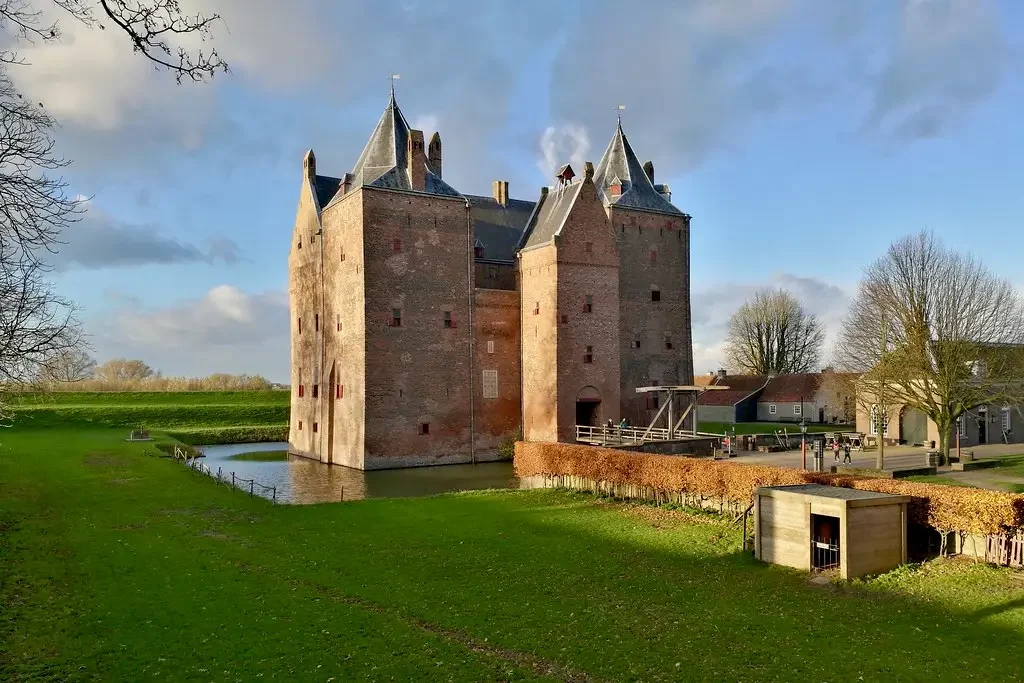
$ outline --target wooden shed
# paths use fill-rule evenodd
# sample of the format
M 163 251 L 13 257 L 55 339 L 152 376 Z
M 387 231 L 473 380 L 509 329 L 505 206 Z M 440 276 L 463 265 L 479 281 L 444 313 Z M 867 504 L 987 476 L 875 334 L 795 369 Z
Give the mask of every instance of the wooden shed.
M 838 568 L 844 579 L 885 572 L 906 562 L 907 506 L 911 497 L 815 484 L 790 486 L 763 487 L 756 490 L 754 508 L 756 557 L 762 561 L 807 570 Z

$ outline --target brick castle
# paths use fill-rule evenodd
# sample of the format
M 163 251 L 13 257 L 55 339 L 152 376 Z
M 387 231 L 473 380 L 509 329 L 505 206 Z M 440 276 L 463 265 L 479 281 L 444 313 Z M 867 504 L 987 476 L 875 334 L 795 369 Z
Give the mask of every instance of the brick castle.
M 519 434 L 532 441 L 574 441 L 576 424 L 601 424 L 624 417 L 633 425 L 647 424 L 657 409 L 656 400 L 635 392 L 640 386 L 690 384 L 693 380 L 690 308 L 689 216 L 671 204 L 669 187 L 654 183 L 653 163 L 640 164 L 619 124 L 598 166 L 586 162 L 581 178 L 566 164 L 535 202 L 510 198 L 508 182 L 495 180 L 491 197 L 462 194 L 442 180 L 442 143 L 436 132 L 426 144 L 423 132 L 410 129 L 393 95 L 352 172 L 340 177 L 318 175 L 313 151 L 307 152 L 288 269 L 291 322 L 291 452 L 323 461 L 366 470 L 496 459 L 499 444 Z

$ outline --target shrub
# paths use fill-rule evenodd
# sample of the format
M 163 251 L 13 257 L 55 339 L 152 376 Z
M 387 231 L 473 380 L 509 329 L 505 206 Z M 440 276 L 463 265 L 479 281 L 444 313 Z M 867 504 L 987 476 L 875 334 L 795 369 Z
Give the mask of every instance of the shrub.
M 1024 495 L 903 481 L 808 472 L 796 469 L 624 451 L 572 444 L 532 443 L 518 442 L 515 447 L 515 471 L 520 478 L 535 475 L 573 476 L 585 479 L 646 487 L 665 492 L 682 492 L 744 504 L 751 502 L 757 487 L 816 483 L 912 496 L 908 511 L 911 521 L 933 527 L 939 530 L 981 534 L 993 534 L 1024 527 Z
M 196 445 L 207 445 L 241 443 L 274 442 L 288 441 L 289 426 L 285 425 L 234 426 L 230 427 L 199 428 L 167 431 L 167 435 L 185 444 Z

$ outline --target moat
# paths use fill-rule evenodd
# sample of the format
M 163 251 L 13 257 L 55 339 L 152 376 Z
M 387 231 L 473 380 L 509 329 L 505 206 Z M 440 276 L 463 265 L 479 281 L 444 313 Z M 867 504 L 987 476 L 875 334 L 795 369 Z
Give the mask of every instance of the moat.
M 335 465 L 328 465 L 304 458 L 293 456 L 274 461 L 234 460 L 232 456 L 243 453 L 287 450 L 288 443 L 267 443 L 218 445 L 201 447 L 206 456 L 203 462 L 215 472 L 220 468 L 230 477 L 230 471 L 240 478 L 254 479 L 262 485 L 277 487 L 277 501 L 292 504 L 306 504 L 390 497 L 412 497 L 466 490 L 519 488 L 511 461 L 387 470 L 363 471 Z

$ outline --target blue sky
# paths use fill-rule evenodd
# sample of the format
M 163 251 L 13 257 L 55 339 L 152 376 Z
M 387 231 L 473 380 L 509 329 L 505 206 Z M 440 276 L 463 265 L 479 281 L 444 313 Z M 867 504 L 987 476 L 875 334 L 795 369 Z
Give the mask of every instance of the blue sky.
M 67 235 L 54 276 L 62 291 L 78 300 L 97 358 L 140 357 L 166 373 L 252 372 L 285 382 L 288 374 L 286 264 L 305 148 L 315 149 L 320 173 L 339 175 L 350 169 L 386 103 L 390 72 L 399 72 L 398 102 L 412 125 L 443 136 L 446 180 L 462 192 L 488 194 L 493 179 L 508 179 L 513 197 L 534 199 L 557 163 L 597 161 L 613 132 L 616 104 L 626 104 L 623 125 L 639 157 L 655 161 L 658 180 L 672 185 L 674 204 L 691 214 L 695 369 L 702 373 L 720 364 L 724 321 L 759 286 L 786 286 L 827 322 L 831 341 L 841 337 L 841 318 L 862 269 L 899 236 L 929 228 L 956 249 L 972 252 L 999 274 L 1024 286 L 1020 271 L 1024 133 L 1021 126 L 1024 10 L 1019 3 L 978 0 L 865 0 L 850 3 L 801 0 L 692 0 L 486 3 L 407 0 L 397 3 L 253 0 L 195 1 L 185 6 L 223 15 L 213 41 L 233 71 L 209 84 L 181 86 L 133 56 L 118 35 L 65 24 L 63 45 L 21 47 L 32 64 L 13 74 L 18 86 L 60 118 L 59 149 L 75 162 L 66 173 L 71 192 L 91 197 L 89 215 Z

